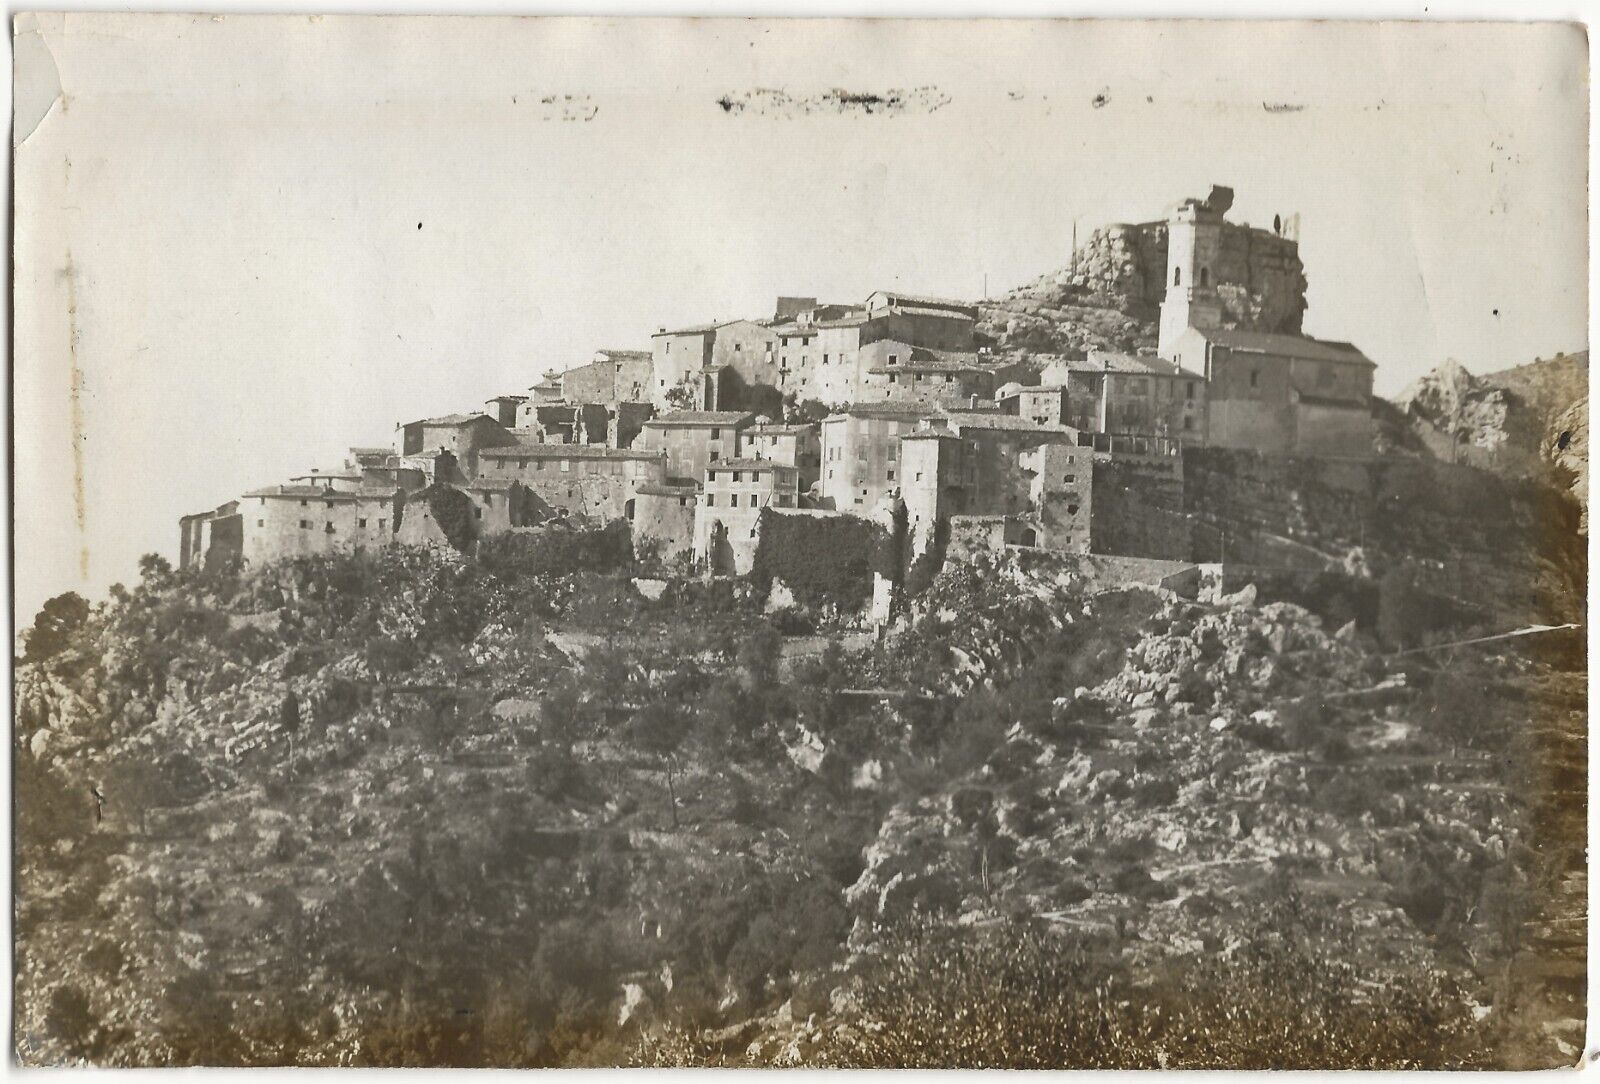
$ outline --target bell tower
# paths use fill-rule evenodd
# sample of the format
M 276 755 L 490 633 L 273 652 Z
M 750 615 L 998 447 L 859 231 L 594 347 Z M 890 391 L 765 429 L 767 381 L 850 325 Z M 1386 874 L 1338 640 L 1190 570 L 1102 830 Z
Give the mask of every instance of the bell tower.
M 1224 214 L 1232 206 L 1233 190 L 1222 186 L 1214 186 L 1206 200 L 1187 199 L 1169 217 L 1166 292 L 1161 307 L 1158 346 L 1158 356 L 1169 360 L 1175 357 L 1176 340 L 1190 327 L 1215 328 L 1221 325 L 1222 309 L 1215 287 L 1215 270 L 1219 255 Z

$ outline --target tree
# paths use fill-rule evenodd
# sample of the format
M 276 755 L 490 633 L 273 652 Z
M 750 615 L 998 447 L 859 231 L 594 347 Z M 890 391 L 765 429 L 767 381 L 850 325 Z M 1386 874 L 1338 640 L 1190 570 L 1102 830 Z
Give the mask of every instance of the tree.
M 87 994 L 78 986 L 64 983 L 51 992 L 45 1018 L 46 1030 L 60 1042 L 70 1056 L 81 1057 L 88 1055 L 92 1048 L 95 1023 Z
M 675 782 L 680 769 L 680 754 L 683 742 L 690 729 L 690 715 L 682 706 L 665 701 L 654 701 L 643 708 L 633 716 L 627 728 L 629 741 L 637 749 L 654 757 L 664 777 L 667 788 L 673 828 L 679 827 Z
M 164 579 L 172 573 L 172 566 L 166 558 L 156 553 L 147 553 L 138 560 L 138 567 L 141 578 L 145 583 L 154 584 Z
M 32 627 L 23 632 L 23 662 L 39 662 L 54 656 L 69 646 L 72 638 L 86 623 L 90 612 L 89 603 L 75 592 L 70 591 L 45 601 Z

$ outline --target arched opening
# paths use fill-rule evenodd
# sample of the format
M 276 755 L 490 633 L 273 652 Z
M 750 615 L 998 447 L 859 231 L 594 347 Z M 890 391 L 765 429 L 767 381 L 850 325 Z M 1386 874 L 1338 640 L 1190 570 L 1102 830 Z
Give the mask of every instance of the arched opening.
M 1173 282 L 1173 286 L 1177 286 L 1181 285 L 1181 267 L 1174 267 Z
M 635 499 L 628 499 L 625 503 L 625 514 L 626 518 L 630 523 L 635 519 Z
M 1019 545 L 1032 548 L 1037 546 L 1037 536 L 1036 532 L 1032 527 L 1022 529 L 1019 539 Z

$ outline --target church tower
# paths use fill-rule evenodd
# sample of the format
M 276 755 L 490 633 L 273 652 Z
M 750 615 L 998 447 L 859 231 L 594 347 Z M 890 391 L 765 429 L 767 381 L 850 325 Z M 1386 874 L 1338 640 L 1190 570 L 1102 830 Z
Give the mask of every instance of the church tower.
M 1220 252 L 1223 217 L 1232 204 L 1232 188 L 1215 186 L 1204 201 L 1189 198 L 1169 218 L 1167 247 L 1168 257 L 1165 300 L 1161 304 L 1158 346 L 1159 357 L 1174 359 L 1177 339 L 1190 327 L 1215 328 L 1221 325 L 1222 309 L 1215 287 L 1215 270 Z

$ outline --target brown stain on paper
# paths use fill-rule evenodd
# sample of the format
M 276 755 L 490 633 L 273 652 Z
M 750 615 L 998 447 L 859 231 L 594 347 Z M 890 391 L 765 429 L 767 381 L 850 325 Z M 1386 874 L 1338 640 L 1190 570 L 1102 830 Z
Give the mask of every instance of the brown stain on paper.
M 78 355 L 80 336 L 77 315 L 76 269 L 69 249 L 62 274 L 66 280 L 68 303 L 69 354 L 70 364 L 68 396 L 71 431 L 74 513 L 80 539 L 79 552 L 79 569 L 81 578 L 88 579 L 90 555 L 87 539 L 87 518 L 84 447 L 85 433 L 82 401 L 83 374 Z

